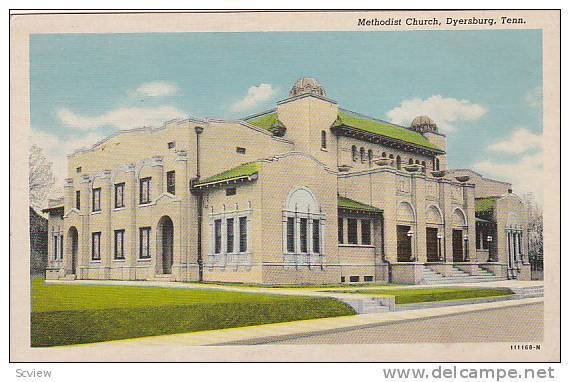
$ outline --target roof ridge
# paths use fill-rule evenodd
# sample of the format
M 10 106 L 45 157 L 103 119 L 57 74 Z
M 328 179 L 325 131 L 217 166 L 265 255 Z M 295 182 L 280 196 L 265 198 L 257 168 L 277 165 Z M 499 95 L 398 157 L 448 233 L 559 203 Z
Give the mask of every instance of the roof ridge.
M 347 109 L 343 108 L 339 108 L 339 112 L 347 112 L 352 114 L 356 116 L 362 117 L 373 121 L 387 124 L 396 127 L 402 128 L 412 132 L 419 133 L 413 130 L 408 127 L 397 124 L 384 120 L 364 114 Z

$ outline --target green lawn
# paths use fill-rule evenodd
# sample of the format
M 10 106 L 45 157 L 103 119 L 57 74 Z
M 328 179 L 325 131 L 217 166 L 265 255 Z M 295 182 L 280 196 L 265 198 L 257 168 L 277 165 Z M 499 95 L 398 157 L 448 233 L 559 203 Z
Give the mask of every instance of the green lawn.
M 439 288 L 434 288 L 388 288 L 382 289 L 378 288 L 374 289 L 344 290 L 336 292 L 355 293 L 388 296 L 395 296 L 395 300 L 396 304 L 405 304 L 453 300 L 504 296 L 514 294 L 509 288 Z
M 178 289 L 149 287 L 77 285 L 47 284 L 40 277 L 32 281 L 31 343 L 35 347 L 63 345 L 95 342 L 165 334 L 169 334 L 226 328 L 355 314 L 352 308 L 332 298 L 288 296 L 205 290 Z

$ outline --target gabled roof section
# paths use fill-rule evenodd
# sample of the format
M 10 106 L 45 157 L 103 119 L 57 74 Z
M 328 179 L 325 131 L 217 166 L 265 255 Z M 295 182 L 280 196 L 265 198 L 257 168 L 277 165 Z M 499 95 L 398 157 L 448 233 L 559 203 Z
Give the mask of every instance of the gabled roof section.
M 216 186 L 218 185 L 242 182 L 247 181 L 253 181 L 257 179 L 257 175 L 261 166 L 258 162 L 250 162 L 235 167 L 220 173 L 204 179 L 202 179 L 194 184 L 193 188 L 197 189 Z
M 383 210 L 377 208 L 345 197 L 338 196 L 337 205 L 338 209 L 346 210 L 351 211 L 358 212 L 379 213 L 383 213 Z
M 444 151 L 428 141 L 423 135 L 407 128 L 356 113 L 343 109 L 339 109 L 338 117 L 331 128 L 336 129 L 345 129 L 357 131 L 367 134 L 386 138 L 390 140 L 402 142 L 406 144 L 432 151 L 438 154 L 444 153 Z
M 475 201 L 475 212 L 478 213 L 486 213 L 490 212 L 495 208 L 497 197 L 487 197 L 485 198 L 476 198 Z

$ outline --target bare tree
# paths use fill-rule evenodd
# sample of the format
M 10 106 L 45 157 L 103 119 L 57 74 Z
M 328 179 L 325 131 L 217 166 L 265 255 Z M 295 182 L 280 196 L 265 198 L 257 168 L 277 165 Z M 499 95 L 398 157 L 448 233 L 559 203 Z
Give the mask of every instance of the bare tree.
M 52 164 L 44 155 L 41 148 L 35 145 L 31 145 L 29 152 L 29 203 L 37 212 L 46 205 L 47 197 L 55 181 L 52 170 Z
M 542 207 L 536 203 L 533 193 L 529 193 L 522 196 L 528 212 L 528 225 L 529 247 L 529 258 L 542 262 L 543 256 L 543 216 Z

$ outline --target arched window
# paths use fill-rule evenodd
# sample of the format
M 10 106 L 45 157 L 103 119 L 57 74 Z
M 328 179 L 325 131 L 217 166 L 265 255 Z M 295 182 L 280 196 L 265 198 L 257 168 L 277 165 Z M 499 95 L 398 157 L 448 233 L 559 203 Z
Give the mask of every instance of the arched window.
M 426 170 L 426 162 L 424 161 L 422 161 L 422 172 L 424 172 L 425 174 Z
M 418 165 L 421 163 L 419 162 L 421 161 L 417 160 L 416 159 L 415 164 L 419 164 Z
M 358 153 L 357 154 L 357 149 L 355 145 L 353 145 L 352 148 L 352 159 L 355 163 L 357 161 Z
M 308 188 L 299 188 L 290 192 L 284 207 L 283 214 L 283 252 L 286 257 L 286 262 L 297 264 L 297 263 L 309 265 L 310 257 L 294 256 L 297 255 L 316 255 L 323 254 L 324 242 L 324 238 L 322 234 L 324 223 L 324 214 L 321 213 L 320 207 L 314 194 Z
M 322 130 L 324 131 L 321 131 L 321 147 L 322 149 L 326 149 L 327 147 L 327 138 L 326 131 Z
M 370 167 L 372 164 L 373 155 L 373 151 L 371 150 L 372 149 L 368 150 L 368 163 Z
M 432 168 L 434 171 L 437 170 L 436 167 L 436 160 L 434 157 L 434 160 L 432 162 Z
M 394 155 L 392 154 L 390 154 L 389 157 L 389 159 L 394 159 Z
M 360 149 L 360 154 L 361 162 L 364 163 L 366 159 L 365 154 L 366 156 L 365 151 L 365 150 L 362 146 Z
M 409 162 L 410 165 L 414 163 L 412 157 L 411 159 L 410 157 Z
M 435 160 L 436 166 L 436 170 L 438 170 L 439 172 L 440 168 L 440 161 L 437 157 Z
M 396 166 L 399 171 L 401 168 L 401 157 L 398 155 L 396 158 Z
M 387 155 L 386 152 L 382 152 L 382 156 L 384 159 Z

